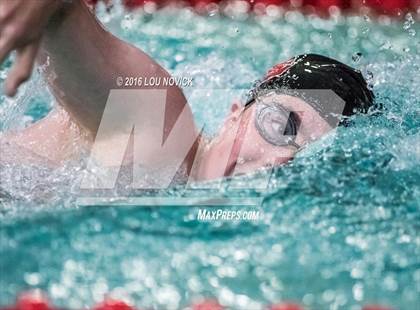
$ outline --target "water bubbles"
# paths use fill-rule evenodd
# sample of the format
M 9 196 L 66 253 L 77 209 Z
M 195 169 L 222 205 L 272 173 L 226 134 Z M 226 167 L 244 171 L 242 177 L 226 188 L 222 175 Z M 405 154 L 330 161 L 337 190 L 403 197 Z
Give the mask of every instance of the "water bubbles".
M 328 229 L 328 233 L 332 235 L 336 233 L 337 231 L 336 227 L 334 226 L 330 226 Z
M 165 306 L 166 309 L 175 309 L 173 310 L 179 309 L 179 304 L 181 300 L 181 297 L 178 291 L 175 287 L 170 285 L 167 285 L 160 288 L 158 288 L 155 294 L 155 297 L 158 303 Z
M 363 269 L 360 267 L 354 267 L 351 271 L 351 277 L 355 279 L 359 279 L 363 278 L 364 274 L 365 274 Z
M 174 58 L 176 62 L 180 62 L 184 60 L 185 60 L 185 55 L 178 53 L 180 54 L 176 54 L 174 57 Z
M 109 292 L 109 287 L 107 281 L 102 277 L 98 279 L 97 279 L 95 283 L 93 284 L 91 288 L 92 292 L 92 296 L 95 301 L 95 302 L 99 302 L 103 300 L 104 296 Z
M 408 33 L 409 35 L 414 37 L 416 34 L 416 33 L 415 29 L 410 28 L 409 30 L 408 28 Z
M 237 250 L 234 252 L 234 256 L 233 256 L 235 260 L 239 261 L 247 259 L 249 256 L 248 252 L 247 252 L 244 250 Z
M 365 35 L 366 35 L 370 32 L 370 28 L 368 27 L 364 27 L 362 30 L 362 34 Z
M 405 17 L 405 22 L 403 24 L 403 29 L 406 30 L 410 29 L 411 27 L 415 22 L 411 13 L 407 13 Z
M 395 279 L 393 275 L 389 275 L 385 277 L 383 284 L 386 289 L 390 291 L 394 291 L 398 289 L 398 284 Z
M 202 291 L 203 287 L 202 282 L 201 284 L 201 279 L 195 276 L 193 276 L 189 279 L 188 280 L 188 288 L 195 293 Z
M 219 11 L 219 5 L 215 3 L 210 3 L 206 6 L 207 14 L 210 18 L 211 17 L 218 15 Z
M 393 46 L 392 45 L 391 41 L 388 40 L 384 42 L 380 47 L 381 50 L 388 50 L 392 49 Z
M 352 289 L 353 294 L 353 298 L 357 301 L 362 301 L 364 296 L 364 289 L 363 284 L 359 282 L 354 285 Z
M 218 267 L 216 271 L 216 274 L 221 278 L 227 277 L 231 278 L 235 278 L 238 274 L 237 270 L 233 267 L 228 265 L 225 266 L 223 265 L 219 267 Z
M 156 12 L 157 8 L 157 3 L 153 1 L 146 1 L 144 4 L 143 9 L 145 13 L 150 14 L 154 14 Z
M 374 85 L 374 76 L 372 71 L 368 70 L 366 72 L 366 81 L 368 85 L 368 88 L 372 90 Z
M 49 289 L 49 293 L 52 299 L 53 298 L 55 300 L 66 300 L 69 296 L 69 291 L 66 286 L 56 283 L 52 283 Z
M 229 305 L 234 303 L 236 298 L 235 294 L 229 289 L 225 287 L 221 289 L 218 297 L 219 301 L 223 304 L 227 304 Z
M 412 27 L 415 23 L 415 21 L 411 13 L 407 13 L 405 17 L 405 20 L 403 24 L 403 29 L 406 30 L 409 35 L 414 37 L 416 34 L 416 32 L 414 28 Z
M 231 18 L 235 20 L 246 20 L 248 17 L 248 12 L 250 8 L 250 4 L 246 1 L 231 1 L 233 2 L 229 2 L 224 6 L 223 13 Z
M 406 234 L 405 234 L 401 236 L 400 237 L 398 241 L 401 243 L 410 243 L 412 240 L 411 236 L 410 236 Z
M 40 274 L 35 272 L 33 273 L 26 273 L 24 276 L 25 281 L 28 285 L 32 286 L 36 286 L 40 284 L 42 279 Z
M 246 159 L 245 158 L 240 156 L 239 158 L 238 156 L 237 163 L 237 164 L 242 165 L 246 162 Z

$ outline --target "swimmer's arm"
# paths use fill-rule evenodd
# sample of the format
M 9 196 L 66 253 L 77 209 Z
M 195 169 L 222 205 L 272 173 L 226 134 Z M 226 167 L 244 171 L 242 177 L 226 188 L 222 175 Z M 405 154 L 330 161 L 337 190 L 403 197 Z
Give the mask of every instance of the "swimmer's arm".
M 81 0 L 75 0 L 61 11 L 61 15 L 56 15 L 47 27 L 44 36 L 39 57 L 39 63 L 48 63 L 46 76 L 53 93 L 58 101 L 69 113 L 80 126 L 85 129 L 94 137 L 99 126 L 110 89 L 118 88 L 116 84 L 117 77 L 170 77 L 169 73 L 145 53 L 139 49 L 117 38 L 105 30 Z M 166 124 L 173 124 L 187 103 L 182 90 L 176 86 L 160 87 L 167 90 Z M 187 107 L 191 122 L 191 129 L 195 130 L 191 110 Z

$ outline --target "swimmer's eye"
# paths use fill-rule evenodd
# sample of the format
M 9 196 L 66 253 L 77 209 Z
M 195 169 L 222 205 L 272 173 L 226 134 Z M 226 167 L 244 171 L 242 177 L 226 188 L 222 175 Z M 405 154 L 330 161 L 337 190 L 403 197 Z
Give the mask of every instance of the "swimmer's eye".
M 289 114 L 286 127 L 283 135 L 296 136 L 300 125 L 300 118 L 297 113 L 296 113 L 292 111 Z
M 277 146 L 296 145 L 294 141 L 296 137 L 299 124 L 300 124 L 298 115 L 294 112 L 289 111 L 280 105 L 276 104 L 269 104 L 257 103 L 257 106 L 255 122 L 256 127 L 262 137 L 269 143 Z

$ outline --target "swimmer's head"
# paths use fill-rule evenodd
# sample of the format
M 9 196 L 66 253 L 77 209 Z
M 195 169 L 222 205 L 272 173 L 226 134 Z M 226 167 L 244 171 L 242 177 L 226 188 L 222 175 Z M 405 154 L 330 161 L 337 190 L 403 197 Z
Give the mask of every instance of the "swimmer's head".
M 250 172 L 259 168 L 276 166 L 291 160 L 298 151 L 305 145 L 320 138 L 338 125 L 347 123 L 347 117 L 359 112 L 364 113 L 372 106 L 374 97 L 365 80 L 360 72 L 342 63 L 327 57 L 311 54 L 305 54 L 294 58 L 271 68 L 261 81 L 257 82 L 244 104 L 234 103 L 231 108 L 231 112 L 220 131 L 210 145 L 207 154 L 204 174 L 206 178 L 212 178 Z
M 373 103 L 374 96 L 361 73 L 357 70 L 338 61 L 324 56 L 313 54 L 305 54 L 293 58 L 285 62 L 272 67 L 267 73 L 262 81 L 256 84 L 255 88 L 250 91 L 250 94 L 245 106 L 252 104 L 258 96 L 262 96 L 266 93 L 271 91 L 293 93 L 302 98 L 315 108 L 314 109 L 330 123 L 336 121 L 331 118 L 337 118 L 331 110 L 332 99 L 328 104 L 323 98 L 318 98 L 317 91 L 311 92 L 311 90 L 331 90 L 342 99 L 344 105 L 339 115 L 346 116 L 350 116 L 358 112 L 366 113 Z M 341 118 L 341 122 L 345 119 Z

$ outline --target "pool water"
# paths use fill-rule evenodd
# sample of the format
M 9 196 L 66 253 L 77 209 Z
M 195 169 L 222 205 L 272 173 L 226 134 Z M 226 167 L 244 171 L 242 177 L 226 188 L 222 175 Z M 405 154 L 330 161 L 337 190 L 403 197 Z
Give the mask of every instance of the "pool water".
M 71 163 L 55 170 L 44 167 L 3 165 L 1 169 L 0 204 L 1 235 L 0 278 L 0 305 L 12 304 L 19 292 L 35 288 L 45 290 L 55 305 L 79 309 L 103 300 L 104 295 L 122 299 L 139 306 L 157 309 L 180 309 L 201 298 L 215 298 L 230 309 L 262 309 L 264 305 L 287 300 L 296 301 L 310 309 L 359 309 L 363 304 L 380 303 L 400 309 L 416 309 L 420 302 L 420 197 L 420 141 L 419 26 L 409 15 L 403 21 L 373 20 L 367 17 L 336 17 L 326 20 L 291 12 L 280 18 L 235 16 L 231 17 L 199 16 L 186 9 L 174 11 L 164 10 L 152 15 L 141 13 L 128 14 L 116 6 L 110 15 L 100 8 L 98 15 L 109 30 L 145 50 L 177 76 L 187 75 L 194 78 L 194 87 L 210 89 L 208 94 L 185 89 L 199 124 L 206 122 L 206 130 L 211 134 L 215 132 L 230 104 L 229 98 L 210 96 L 212 88 L 247 88 L 273 64 L 305 52 L 318 53 L 333 57 L 360 69 L 367 76 L 382 109 L 373 109 L 370 114 L 355 116 L 351 127 L 338 129 L 337 137 L 332 145 L 296 159 L 291 163 L 276 170 L 266 190 L 232 189 L 228 186 L 213 191 L 225 197 L 262 198 L 262 205 L 255 207 L 265 215 L 262 220 L 251 222 L 219 221 L 197 222 L 198 207 L 131 207 L 77 206 L 80 163 Z M 42 117 L 51 109 L 53 102 L 39 74 L 21 90 L 16 99 L 0 98 L 0 127 L 2 131 L 21 127 Z M 180 187 L 159 194 L 169 197 L 201 196 L 205 190 L 187 192 Z M 232 179 L 233 184 L 248 184 L 250 176 Z M 262 173 L 251 178 L 256 184 L 265 180 L 267 176 Z M 0 79 L 4 80 L 9 61 L 1 68 Z M 224 206 L 226 210 L 239 208 Z

